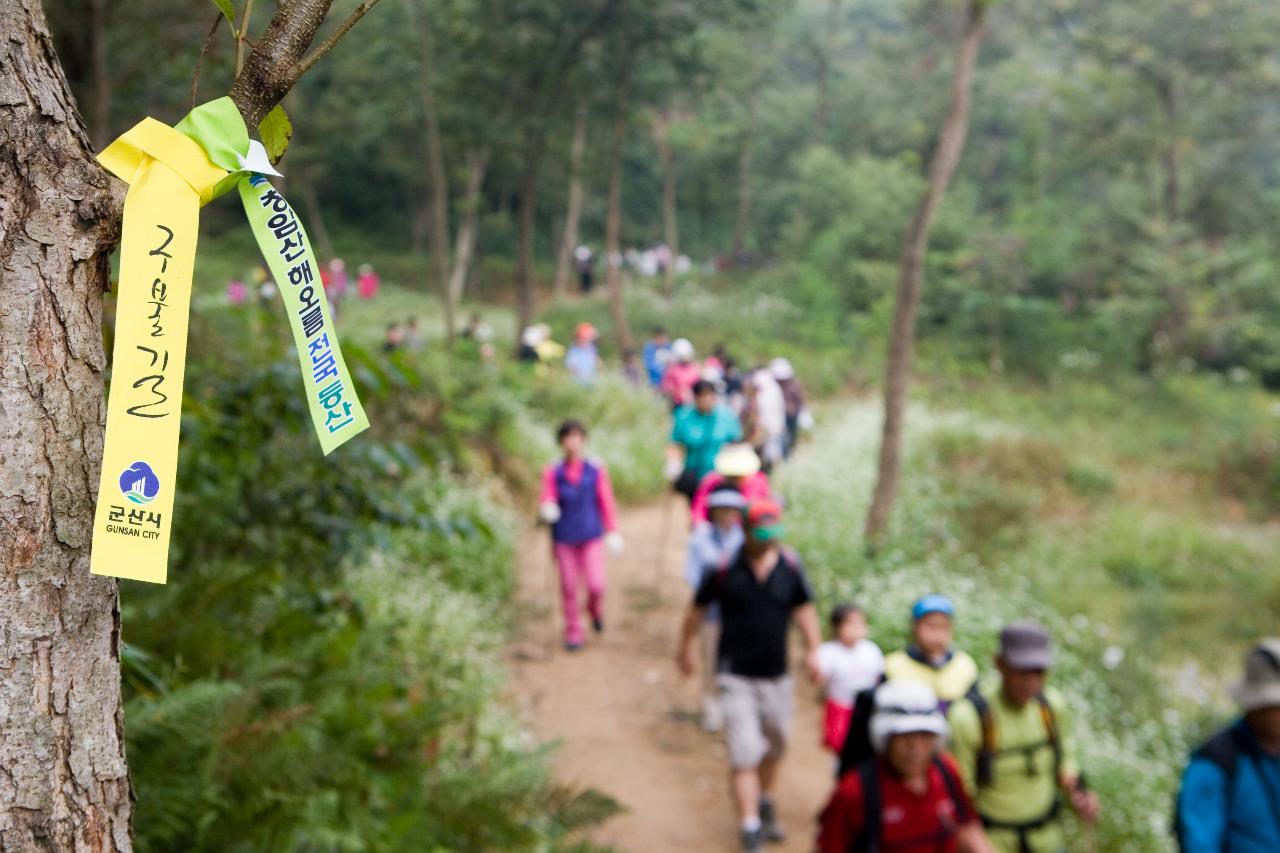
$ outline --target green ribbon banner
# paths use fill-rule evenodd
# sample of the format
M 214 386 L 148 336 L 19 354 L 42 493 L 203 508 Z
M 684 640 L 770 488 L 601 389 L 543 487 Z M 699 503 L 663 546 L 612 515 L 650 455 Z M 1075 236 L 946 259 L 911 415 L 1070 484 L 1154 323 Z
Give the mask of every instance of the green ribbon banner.
M 305 231 L 289 203 L 258 173 L 241 178 L 238 189 L 249 223 L 284 302 L 293 332 L 314 428 L 326 455 L 368 427 L 369 422 L 359 400 L 343 357 L 320 277 L 320 269 Z

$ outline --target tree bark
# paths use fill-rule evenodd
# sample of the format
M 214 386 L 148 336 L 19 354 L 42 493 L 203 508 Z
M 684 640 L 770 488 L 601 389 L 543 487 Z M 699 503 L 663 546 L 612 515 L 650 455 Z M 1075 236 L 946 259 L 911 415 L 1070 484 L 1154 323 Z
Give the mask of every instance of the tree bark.
M 906 230 L 900 265 L 900 279 L 889 343 L 885 382 L 885 411 L 877 481 L 864 532 L 869 545 L 877 545 L 884 535 L 898 491 L 905 402 L 913 352 L 916 314 L 924 281 L 924 269 L 929 237 L 934 218 L 957 167 L 966 142 L 975 66 L 984 27 L 986 0 L 970 0 L 966 25 L 959 49 L 950 92 L 950 105 L 929 170 L 928 186 Z
M 634 342 L 625 315 L 620 245 L 623 154 L 629 110 L 629 98 L 633 59 L 633 55 L 629 51 L 623 57 L 616 91 L 612 133 L 609 155 L 609 169 L 605 245 L 605 258 L 610 309 L 621 352 L 633 348 Z
M 107 60 L 107 0 L 91 0 L 91 65 L 93 78 L 92 137 L 95 148 L 100 152 L 110 141 L 110 107 L 112 90 Z
M 745 258 L 747 233 L 750 225 L 752 202 L 752 172 L 757 112 L 757 96 L 754 86 L 748 93 L 746 102 L 747 112 L 740 147 L 738 170 L 738 199 L 733 238 L 732 252 L 735 264 L 740 262 Z
M 100 169 L 62 72 L 39 0 L 0 0 L 0 259 L 0 733 L 0 851 L 131 851 L 131 789 L 126 761 L 120 689 L 120 619 L 117 581 L 89 573 L 89 549 L 103 444 L 105 355 L 102 338 L 102 294 L 109 289 L 110 255 L 118 241 L 124 188 Z M 237 80 L 233 97 L 252 128 L 300 76 L 298 63 L 328 10 L 329 0 L 280 0 L 272 21 Z
M 1161 156 L 1164 175 L 1164 183 L 1163 196 L 1165 217 L 1170 223 L 1178 221 L 1181 204 L 1181 192 L 1180 167 L 1178 153 L 1179 125 L 1179 116 L 1177 92 L 1174 80 L 1159 80 L 1158 87 L 1161 105 L 1165 114 L 1166 126 L 1166 140 Z
M 479 149 L 468 155 L 468 177 L 463 200 L 462 215 L 456 235 L 453 264 L 448 287 L 448 297 L 455 307 L 460 304 L 467 280 L 476 245 L 482 187 L 487 169 L 488 157 L 487 149 Z
M 444 314 L 447 346 L 452 347 L 455 339 L 457 306 L 449 286 L 450 278 L 448 200 L 448 188 L 433 80 L 434 55 L 433 50 L 433 30 L 425 14 L 417 14 L 419 32 L 421 93 L 425 117 L 425 139 L 430 187 L 431 211 L 428 223 L 428 238 L 433 276 L 444 303 Z
M 811 144 L 821 144 L 825 137 L 830 114 L 830 79 L 836 40 L 839 25 L 842 0 L 829 0 L 826 26 L 822 36 L 823 44 L 818 57 L 819 65 L 818 69 L 817 96 L 811 140 Z
M 537 294 L 534 264 L 534 236 L 538 177 L 546 131 L 539 126 L 526 128 L 524 135 L 525 154 L 522 172 L 518 221 L 517 260 L 517 345 L 521 331 L 532 323 L 537 309 Z
M 669 249 L 670 259 L 664 274 L 664 287 L 666 296 L 669 300 L 674 294 L 676 271 L 676 260 L 679 255 L 679 239 L 677 213 L 677 172 L 675 154 L 670 138 L 671 119 L 664 117 L 659 135 L 658 144 L 663 177 L 663 200 L 662 204 L 664 235 L 664 239 Z
M 103 441 L 105 357 L 101 335 L 102 295 L 109 287 L 109 255 L 118 237 L 113 213 L 117 203 L 106 174 L 98 167 L 56 55 L 41 6 L 32 0 L 0 0 L 0 29 L 6 36 L 0 55 L 0 389 L 0 850 L 130 851 L 131 803 L 124 742 L 120 687 L 118 586 L 114 580 L 89 574 L 89 547 Z
M 570 151 L 570 173 L 566 217 L 553 284 L 554 295 L 559 298 L 565 295 L 571 275 L 573 254 L 579 240 L 579 226 L 584 195 L 583 178 L 583 161 L 585 150 L 587 123 L 587 101 L 582 97 L 577 105 Z

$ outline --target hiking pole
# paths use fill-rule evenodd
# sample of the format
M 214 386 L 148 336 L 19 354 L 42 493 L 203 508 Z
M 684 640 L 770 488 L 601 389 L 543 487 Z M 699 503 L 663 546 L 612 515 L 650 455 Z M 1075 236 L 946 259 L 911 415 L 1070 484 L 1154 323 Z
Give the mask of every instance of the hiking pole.
M 1085 831 L 1086 847 L 1089 853 L 1098 853 L 1099 849 L 1097 836 L 1096 821 L 1082 821 Z M 1077 790 L 1081 793 L 1087 793 L 1089 790 L 1088 782 L 1084 773 L 1080 773 L 1077 780 Z

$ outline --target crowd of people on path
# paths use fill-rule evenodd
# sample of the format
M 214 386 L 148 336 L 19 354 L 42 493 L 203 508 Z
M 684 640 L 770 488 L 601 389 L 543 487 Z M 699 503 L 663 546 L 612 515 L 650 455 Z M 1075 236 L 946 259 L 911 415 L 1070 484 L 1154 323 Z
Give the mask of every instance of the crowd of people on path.
M 724 737 L 742 850 L 752 853 L 787 837 L 778 815 L 778 772 L 791 736 L 797 690 L 789 670 L 788 635 L 795 625 L 804 644 L 804 676 L 824 693 L 821 731 L 813 734 L 832 753 L 833 790 L 818 820 L 813 846 L 822 853 L 881 850 L 902 853 L 1055 853 L 1066 849 L 1065 819 L 1072 812 L 1091 839 L 1102 807 L 1080 764 L 1071 705 L 1049 682 L 1056 663 L 1052 636 L 1042 625 L 1020 620 L 1003 626 L 989 671 L 954 642 L 957 607 L 944 593 L 924 593 L 911 608 L 909 645 L 886 655 L 871 637 L 866 613 L 853 602 L 838 603 L 829 614 L 830 639 L 824 642 L 817 605 L 800 556 L 785 544 L 784 501 L 771 487 L 770 470 L 788 457 L 811 420 L 794 370 L 784 358 L 743 372 L 720 346 L 700 360 L 691 342 L 656 329 L 640 357 L 641 378 L 672 408 L 672 425 L 663 470 L 670 485 L 688 501 L 690 531 L 684 573 L 693 597 L 679 628 L 676 661 L 682 675 L 700 674 L 701 726 Z M 1174 823 L 1176 842 L 1187 853 L 1280 851 L 1280 640 L 1264 640 L 1247 654 L 1244 679 L 1234 692 L 1244 715 L 1194 753 L 1182 780 Z M 560 582 L 566 650 L 579 651 L 587 638 L 579 611 L 583 590 L 593 631 L 604 632 L 605 552 L 622 550 L 615 503 L 605 463 L 584 455 L 586 428 L 569 420 L 557 432 L 563 459 L 544 470 L 539 515 L 549 525 Z M 571 348 L 538 355 L 562 358 L 578 381 L 589 383 L 601 369 L 592 326 L 578 325 Z M 528 341 L 530 348 L 546 347 L 546 336 Z

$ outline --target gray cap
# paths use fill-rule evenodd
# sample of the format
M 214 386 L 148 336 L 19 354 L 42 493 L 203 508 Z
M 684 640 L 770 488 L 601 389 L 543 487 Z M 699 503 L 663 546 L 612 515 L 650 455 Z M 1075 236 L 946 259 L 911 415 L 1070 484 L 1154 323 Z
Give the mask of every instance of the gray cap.
M 707 503 L 707 509 L 728 508 L 742 510 L 747 504 L 747 500 L 738 490 L 731 488 L 717 488 L 710 493 Z
M 1006 626 L 1000 633 L 999 656 L 1009 668 L 1017 670 L 1046 670 L 1052 667 L 1054 660 L 1048 631 L 1040 625 L 1030 622 L 1017 622 Z
M 1232 695 L 1245 711 L 1249 711 L 1273 707 L 1280 707 L 1280 639 L 1266 638 L 1259 641 L 1248 653 L 1245 658 L 1244 679 L 1232 688 Z

